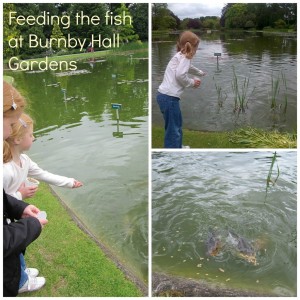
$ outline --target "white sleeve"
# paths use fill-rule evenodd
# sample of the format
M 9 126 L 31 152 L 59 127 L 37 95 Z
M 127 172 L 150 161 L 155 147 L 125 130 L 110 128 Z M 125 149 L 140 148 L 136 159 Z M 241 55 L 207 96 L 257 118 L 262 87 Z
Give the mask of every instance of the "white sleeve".
M 54 174 L 49 172 L 42 169 L 34 162 L 30 159 L 28 174 L 29 177 L 32 177 L 40 181 L 46 182 L 46 183 L 60 187 L 65 187 L 72 188 L 74 184 L 75 179 Z
M 8 163 L 3 165 L 3 188 L 6 193 L 6 194 L 10 195 L 19 200 L 22 200 L 22 194 L 18 191 L 19 185 L 18 187 L 18 182 L 12 169 L 11 170 L 11 165 Z
M 188 77 L 188 74 L 190 66 L 190 60 L 184 57 L 180 60 L 180 61 L 176 69 L 175 74 L 176 78 L 183 87 L 193 87 L 194 85 L 194 80 Z
M 205 74 L 206 73 L 201 70 L 192 65 L 191 65 L 189 69 L 189 73 L 200 76 L 204 76 Z

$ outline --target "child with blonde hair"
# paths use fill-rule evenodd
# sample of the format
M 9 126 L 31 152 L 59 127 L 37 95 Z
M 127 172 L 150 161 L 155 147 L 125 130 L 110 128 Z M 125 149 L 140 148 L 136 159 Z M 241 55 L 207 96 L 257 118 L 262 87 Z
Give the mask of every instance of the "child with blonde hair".
M 11 195 L 20 200 L 32 197 L 37 190 L 37 186 L 26 186 L 26 181 L 27 177 L 31 177 L 49 184 L 61 187 L 76 188 L 81 187 L 82 183 L 74 179 L 54 174 L 42 169 L 25 154 L 23 152 L 29 150 L 34 140 L 33 129 L 33 121 L 29 116 L 23 113 L 17 122 L 12 126 L 12 133 L 9 138 L 5 140 L 3 152 L 4 159 L 3 172 L 3 186 L 6 193 Z
M 40 210 L 36 207 L 19 200 L 6 194 L 3 189 L 3 214 L 4 218 L 3 223 L 3 297 L 9 297 L 16 296 L 19 292 L 20 288 L 26 287 L 32 290 L 36 290 L 42 287 L 45 283 L 45 277 L 37 277 L 36 273 L 32 276 L 28 275 L 37 269 L 23 269 L 21 262 L 22 252 L 39 236 L 43 227 L 48 221 L 44 219 L 38 219 L 37 215 Z M 3 81 L 3 139 L 8 139 L 12 131 L 12 127 L 18 120 L 25 107 L 25 101 L 18 91 L 11 85 Z
M 199 37 L 190 31 L 186 31 L 181 34 L 177 43 L 177 52 L 170 61 L 167 66 L 162 83 L 158 88 L 157 101 L 164 118 L 165 124 L 164 148 L 182 148 L 182 117 L 180 107 L 180 98 L 185 88 L 190 87 L 198 88 L 202 81 L 198 78 L 189 78 L 188 73 L 198 76 L 204 76 L 206 73 L 193 66 L 190 61 L 195 55 L 199 45 L 200 41 Z
M 33 129 L 33 121 L 28 115 L 23 113 L 20 117 L 17 122 L 12 125 L 12 131 L 9 137 L 4 141 L 3 154 L 4 165 L 3 166 L 3 187 L 6 193 L 20 200 L 32 197 L 36 192 L 38 188 L 37 186 L 27 186 L 25 182 L 28 176 L 30 176 L 36 179 L 56 186 L 74 188 L 81 187 L 82 183 L 74 179 L 54 174 L 43 170 L 26 155 L 22 152 L 29 150 L 34 140 Z M 28 276 L 29 275 L 36 277 L 38 274 L 38 270 L 33 268 L 29 269 L 29 274 L 28 273 L 24 257 L 21 253 L 20 257 L 21 263 L 21 278 L 26 276 L 26 271 Z M 29 291 L 29 286 L 25 284 L 19 289 L 19 293 L 25 292 Z

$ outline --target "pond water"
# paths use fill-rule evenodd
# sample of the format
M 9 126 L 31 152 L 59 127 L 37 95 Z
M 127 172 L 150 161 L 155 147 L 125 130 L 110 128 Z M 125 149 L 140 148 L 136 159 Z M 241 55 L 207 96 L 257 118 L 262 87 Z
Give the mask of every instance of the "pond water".
M 201 88 L 196 89 L 192 88 L 186 89 L 182 97 L 181 106 L 183 117 L 183 127 L 188 129 L 208 131 L 225 131 L 244 126 L 251 126 L 264 129 L 275 129 L 282 131 L 294 133 L 297 127 L 297 35 L 285 35 L 258 33 L 230 33 L 214 32 L 210 34 L 200 34 L 201 38 L 200 46 L 191 63 L 208 74 L 202 78 Z M 176 42 L 178 35 L 153 37 L 152 48 L 152 121 L 154 125 L 163 126 L 163 120 L 156 101 L 156 91 L 162 80 L 166 66 L 171 58 L 176 52 Z M 236 109 L 242 105 L 235 105 L 235 97 L 238 93 L 244 101 L 243 110 Z M 218 65 L 215 53 L 221 53 Z M 237 89 L 232 88 L 236 79 Z
M 296 296 L 297 282 L 296 277 L 297 265 L 296 225 L 297 191 L 297 152 L 277 151 L 277 158 L 274 164 L 271 179 L 275 181 L 279 171 L 279 176 L 274 186 L 270 185 L 266 192 L 266 182 L 275 152 L 267 151 L 265 152 L 184 152 L 153 153 L 152 158 L 152 268 L 154 272 L 202 280 L 224 287 L 277 296 Z M 256 264 L 241 256 L 228 231 L 233 232 L 248 242 L 255 251 Z M 219 252 L 214 256 L 207 255 L 206 243 L 210 232 L 214 232 L 223 244 Z
M 36 140 L 28 155 L 43 168 L 53 173 L 75 178 L 83 182 L 85 187 L 72 190 L 55 187 L 56 192 L 87 227 L 112 253 L 130 271 L 143 281 L 147 281 L 148 251 L 148 105 L 148 60 L 125 56 L 114 56 L 107 59 L 77 63 L 78 72 L 56 72 L 16 72 L 8 74 L 14 77 L 18 87 L 26 96 L 30 105 L 30 113 L 36 124 L 34 129 Z M 123 104 L 119 112 L 120 120 L 118 125 L 116 117 L 116 110 L 112 109 L 111 103 Z

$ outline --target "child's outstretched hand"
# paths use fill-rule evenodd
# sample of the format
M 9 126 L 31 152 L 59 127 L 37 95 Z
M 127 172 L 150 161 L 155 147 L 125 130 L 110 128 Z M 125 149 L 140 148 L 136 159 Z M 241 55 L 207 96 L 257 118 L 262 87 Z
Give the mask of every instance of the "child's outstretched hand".
M 18 191 L 20 192 L 22 196 L 22 200 L 24 200 L 24 199 L 33 197 L 34 195 L 38 189 L 38 187 L 36 186 L 25 186 L 25 183 L 23 183 L 20 187 Z
M 74 183 L 72 188 L 77 188 L 83 186 L 83 183 L 79 182 L 81 181 L 74 180 Z
M 198 78 L 194 78 L 194 87 L 197 88 L 200 86 L 201 82 L 202 81 Z

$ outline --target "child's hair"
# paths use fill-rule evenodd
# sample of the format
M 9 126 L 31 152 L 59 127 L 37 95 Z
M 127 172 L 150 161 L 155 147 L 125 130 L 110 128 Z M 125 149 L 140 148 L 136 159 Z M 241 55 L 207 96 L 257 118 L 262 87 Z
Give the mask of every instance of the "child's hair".
M 16 89 L 10 84 L 5 81 L 3 81 L 3 117 L 10 117 L 21 114 L 25 106 L 25 101 L 24 99 Z
M 191 59 L 194 55 L 195 54 L 197 49 L 200 42 L 200 38 L 197 35 L 190 31 L 184 31 L 179 37 L 179 39 L 177 43 L 177 52 L 181 51 L 180 52 L 184 54 L 185 54 L 186 58 Z
M 28 128 L 32 128 L 30 127 L 33 126 L 33 121 L 28 115 L 23 113 L 18 121 L 12 127 L 12 132 L 10 136 L 4 141 L 3 148 L 3 162 L 5 163 L 9 162 L 13 159 L 12 150 L 11 150 L 14 145 L 14 139 L 23 137 L 27 131 Z

